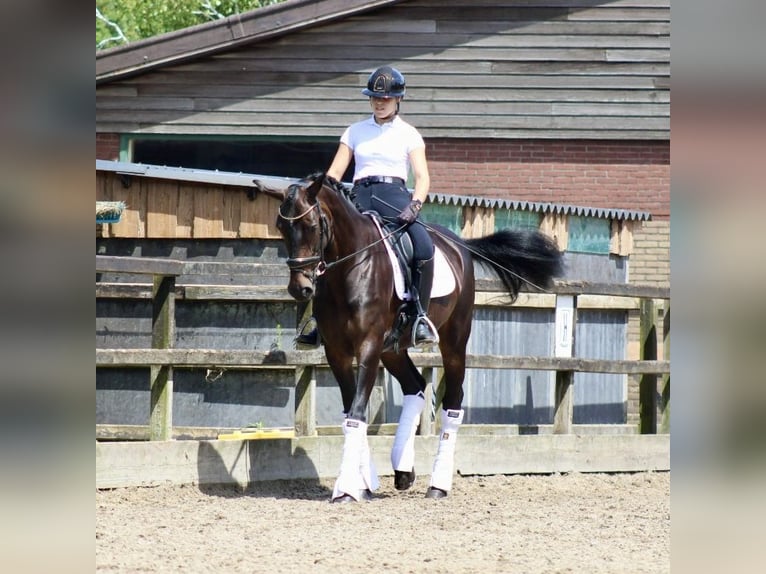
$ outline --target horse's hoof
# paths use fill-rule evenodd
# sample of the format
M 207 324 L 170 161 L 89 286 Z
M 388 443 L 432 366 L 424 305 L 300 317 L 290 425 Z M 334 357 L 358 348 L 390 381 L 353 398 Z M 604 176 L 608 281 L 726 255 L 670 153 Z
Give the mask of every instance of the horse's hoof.
M 413 485 L 415 481 L 416 475 L 413 467 L 413 470 L 408 472 L 402 471 L 395 471 L 395 488 L 400 491 L 409 489 Z
M 357 501 L 354 497 L 349 494 L 345 493 L 335 498 L 331 499 L 330 503 L 352 503 Z M 368 488 L 360 492 L 360 501 L 368 501 L 372 500 L 372 493 Z
M 447 497 L 447 491 L 440 489 L 436 487 L 430 487 L 426 493 L 426 498 L 431 499 L 441 499 Z

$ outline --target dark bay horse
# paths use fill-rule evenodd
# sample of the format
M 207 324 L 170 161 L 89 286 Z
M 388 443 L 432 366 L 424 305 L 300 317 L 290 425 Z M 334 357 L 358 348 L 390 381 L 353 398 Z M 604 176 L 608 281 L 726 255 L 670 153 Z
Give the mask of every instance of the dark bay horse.
M 367 444 L 365 413 L 380 363 L 399 381 L 405 397 L 391 455 L 397 490 L 408 489 L 414 482 L 414 435 L 425 403 L 424 392 L 427 383 L 407 354 L 411 341 L 407 331 L 400 337 L 398 351 L 385 345 L 402 305 L 394 287 L 394 269 L 377 228 L 369 216 L 359 212 L 342 186 L 328 184 L 323 174 L 315 174 L 282 190 L 271 189 L 255 180 L 256 189 L 281 201 L 276 224 L 287 246 L 290 275 L 288 291 L 298 302 L 313 299 L 313 311 L 325 346 L 326 358 L 340 387 L 345 416 L 343 457 L 332 500 L 344 502 L 367 499 L 378 485 Z M 463 240 L 445 228 L 428 225 L 436 247 L 442 251 L 457 284 L 450 294 L 431 298 L 428 314 L 438 329 L 445 383 L 441 415 L 441 435 L 427 494 L 432 499 L 446 496 L 452 485 L 455 439 L 463 417 L 462 405 L 467 343 L 471 332 L 475 291 L 473 262 L 485 263 L 501 279 L 509 295 L 515 300 L 523 281 L 540 290 L 550 286 L 553 277 L 562 274 L 562 256 L 552 240 L 538 231 L 503 230 L 481 238 Z

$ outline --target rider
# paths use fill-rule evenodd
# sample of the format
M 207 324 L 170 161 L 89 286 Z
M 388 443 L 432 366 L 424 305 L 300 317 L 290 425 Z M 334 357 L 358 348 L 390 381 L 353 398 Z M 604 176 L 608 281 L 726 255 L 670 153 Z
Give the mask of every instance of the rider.
M 413 341 L 415 346 L 438 343 L 438 333 L 426 314 L 429 305 L 434 269 L 434 245 L 428 232 L 424 226 L 416 222 L 421 208 L 429 191 L 430 181 L 423 138 L 417 130 L 398 116 L 401 101 L 405 94 L 405 78 L 396 68 L 384 66 L 374 71 L 369 77 L 363 94 L 368 96 L 372 110 L 372 117 L 349 126 L 342 135 L 336 154 L 326 174 L 328 178 L 341 179 L 353 158 L 355 162 L 354 183 L 351 195 L 360 211 L 375 210 L 383 217 L 395 218 L 400 225 L 405 225 L 413 244 L 412 281 L 411 296 L 416 312 Z M 296 343 L 318 345 L 318 335 L 315 328 L 309 334 L 297 336 Z M 414 175 L 414 191 L 411 195 L 405 184 L 410 167 Z

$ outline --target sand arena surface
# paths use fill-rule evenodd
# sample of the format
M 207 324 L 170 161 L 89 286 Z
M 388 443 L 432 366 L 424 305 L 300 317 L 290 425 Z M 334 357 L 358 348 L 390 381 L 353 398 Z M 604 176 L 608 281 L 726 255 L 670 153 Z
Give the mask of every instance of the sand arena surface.
M 333 480 L 259 482 L 246 489 L 224 486 L 166 486 L 105 490 L 96 492 L 96 568 L 98 572 L 209 573 L 448 573 L 665 573 L 670 571 L 670 472 L 626 474 L 577 474 L 456 477 L 450 497 L 436 501 L 423 498 L 429 478 L 420 476 L 411 491 L 399 492 L 393 488 L 393 477 L 381 477 L 381 486 L 372 502 L 341 505 L 328 503 Z

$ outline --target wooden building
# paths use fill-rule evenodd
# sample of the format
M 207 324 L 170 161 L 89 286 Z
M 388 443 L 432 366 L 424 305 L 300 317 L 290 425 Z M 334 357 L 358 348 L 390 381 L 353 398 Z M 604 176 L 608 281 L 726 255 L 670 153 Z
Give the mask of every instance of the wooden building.
M 406 75 L 408 89 L 401 113 L 424 134 L 432 177 L 432 190 L 438 193 L 649 212 L 652 220 L 636 237 L 631 280 L 669 285 L 669 122 L 670 0 L 381 1 L 289 0 L 284 3 L 97 53 L 96 122 L 98 159 L 298 177 L 328 166 L 344 126 L 370 113 L 361 91 L 370 72 L 382 63 L 396 66 Z
M 669 136 L 670 0 L 414 0 L 386 1 L 290 0 L 273 6 L 97 53 L 96 64 L 96 134 L 98 159 L 187 169 L 297 177 L 328 166 L 344 127 L 370 113 L 361 91 L 370 72 L 384 63 L 400 68 L 408 82 L 401 115 L 420 129 L 426 141 L 432 184 L 429 216 L 467 235 L 485 233 L 505 225 L 536 225 L 557 236 L 577 277 L 669 286 Z M 136 255 L 191 254 L 223 270 L 266 253 L 278 263 L 268 214 L 245 211 L 259 208 L 244 200 L 243 192 L 195 181 L 180 184 L 171 177 L 123 188 L 118 167 L 100 169 L 98 199 L 127 201 L 123 222 L 102 229 L 97 245 L 101 253 Z M 635 389 L 627 391 L 629 421 Z M 264 240 L 254 247 L 251 238 Z

